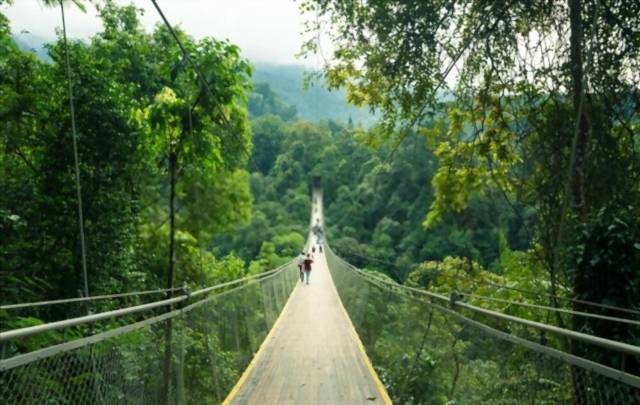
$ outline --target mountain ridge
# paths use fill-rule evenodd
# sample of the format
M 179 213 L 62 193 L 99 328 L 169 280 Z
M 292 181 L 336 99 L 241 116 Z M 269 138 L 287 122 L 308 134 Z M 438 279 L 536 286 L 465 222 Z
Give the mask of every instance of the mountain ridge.
M 313 122 L 324 120 L 333 120 L 345 123 L 351 118 L 354 124 L 360 124 L 365 127 L 370 127 L 376 120 L 376 116 L 364 108 L 358 108 L 347 103 L 345 91 L 341 90 L 328 90 L 324 84 L 322 77 L 315 79 L 305 86 L 305 75 L 315 72 L 301 65 L 280 65 L 265 63 L 254 63 L 255 68 L 252 79 L 254 83 L 267 83 L 278 96 L 286 103 L 296 107 L 298 117 Z
M 360 108 L 347 104 L 345 91 L 341 90 L 328 90 L 323 79 L 319 77 L 305 84 L 306 75 L 318 72 L 302 65 L 284 65 L 251 61 L 254 67 L 253 74 L 251 79 L 254 84 L 267 83 L 273 91 L 285 104 L 295 106 L 298 118 L 313 122 L 318 122 L 324 120 L 331 120 L 346 123 L 350 120 L 356 125 L 360 125 L 366 128 L 370 127 L 376 122 L 376 116 L 365 108 Z M 44 38 L 31 35 L 23 35 L 17 34 L 12 37 L 21 49 L 36 53 L 42 60 L 51 61 L 45 46 L 48 41 Z

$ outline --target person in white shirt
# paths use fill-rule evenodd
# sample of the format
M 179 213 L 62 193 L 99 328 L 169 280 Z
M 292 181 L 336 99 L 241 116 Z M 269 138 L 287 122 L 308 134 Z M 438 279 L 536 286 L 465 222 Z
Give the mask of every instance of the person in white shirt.
M 301 252 L 299 256 L 298 257 L 298 262 L 297 264 L 299 269 L 299 273 L 300 281 L 303 282 L 304 280 L 304 273 L 303 271 L 304 261 L 306 258 L 305 252 Z

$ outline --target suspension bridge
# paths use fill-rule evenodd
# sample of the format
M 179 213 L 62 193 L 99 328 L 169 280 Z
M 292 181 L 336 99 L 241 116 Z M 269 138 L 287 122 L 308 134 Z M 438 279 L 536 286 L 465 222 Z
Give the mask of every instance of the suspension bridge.
M 5 404 L 110 404 L 117 403 L 144 404 L 369 404 L 475 403 L 504 404 L 640 404 L 640 376 L 626 371 L 629 364 L 640 359 L 640 347 L 472 305 L 462 294 L 443 295 L 404 285 L 356 268 L 339 257 L 322 237 L 324 221 L 321 190 L 313 191 L 310 227 L 305 252 L 321 241 L 325 252 L 316 252 L 309 285 L 300 282 L 296 260 L 271 271 L 192 291 L 177 288 L 173 297 L 74 318 L 0 332 L 0 403 Z M 0 310 L 6 313 L 40 307 L 95 304 L 103 300 L 122 300 L 134 294 L 123 294 L 1 306 Z M 620 308 L 617 316 L 567 310 L 571 316 L 593 316 L 602 321 L 639 327 L 638 311 Z M 604 364 L 576 354 L 576 346 L 586 353 L 592 348 L 621 361 Z M 167 294 L 167 289 L 137 293 L 136 298 Z

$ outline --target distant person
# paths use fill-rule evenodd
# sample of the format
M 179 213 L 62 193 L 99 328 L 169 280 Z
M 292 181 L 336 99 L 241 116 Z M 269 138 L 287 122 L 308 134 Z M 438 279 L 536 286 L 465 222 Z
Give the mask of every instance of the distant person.
M 303 282 L 304 280 L 304 274 L 303 270 L 304 262 L 306 257 L 304 252 L 301 252 L 299 256 L 298 257 L 298 263 L 300 282 Z
M 314 245 L 312 248 L 312 253 L 315 254 L 315 251 L 316 249 Z
M 313 261 L 310 254 L 307 254 L 303 264 L 306 281 L 307 286 L 309 284 L 310 274 L 312 268 L 311 264 L 312 266 Z
M 319 253 L 322 253 L 323 252 L 323 248 L 321 244 L 319 244 Z

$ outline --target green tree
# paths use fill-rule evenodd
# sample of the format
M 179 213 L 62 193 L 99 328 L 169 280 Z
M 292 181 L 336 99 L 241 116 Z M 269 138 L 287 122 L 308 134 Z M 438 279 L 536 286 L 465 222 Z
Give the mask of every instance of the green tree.
M 572 0 L 557 2 L 394 1 L 374 2 L 308 0 L 303 8 L 318 17 L 308 23 L 309 37 L 305 51 L 317 51 L 316 34 L 331 25 L 329 33 L 335 49 L 331 63 L 323 71 L 329 85 L 346 88 L 351 102 L 379 109 L 383 115 L 380 125 L 367 135 L 371 143 L 400 142 L 417 129 L 430 143 L 441 164 L 432 180 L 435 196 L 424 225 L 433 226 L 449 212 L 461 213 L 476 199 L 499 195 L 518 217 L 521 224 L 526 224 L 522 207 L 534 207 L 536 223 L 529 239 L 543 248 L 531 250 L 547 267 L 551 293 L 558 294 L 568 285 L 576 296 L 591 295 L 601 286 L 573 282 L 583 277 L 567 266 L 567 250 L 572 247 L 570 231 L 576 223 L 585 223 L 602 208 L 618 210 L 640 198 L 640 156 L 637 148 L 638 130 L 640 38 L 629 27 L 640 25 L 640 4 L 620 1 Z M 637 205 L 631 203 L 635 218 L 640 218 Z M 611 263 L 611 272 L 627 266 L 621 262 L 621 267 Z M 637 299 L 636 292 L 625 291 L 633 301 Z M 455 86 L 448 88 L 447 81 L 455 80 Z
M 277 116 L 268 114 L 252 120 L 252 125 L 254 152 L 251 156 L 249 166 L 254 170 L 260 171 L 263 175 L 268 175 L 281 151 L 281 145 L 286 136 L 286 128 L 285 123 Z
M 248 110 L 251 118 L 257 118 L 262 116 L 271 114 L 279 117 L 284 121 L 289 121 L 296 118 L 296 107 L 293 105 L 286 105 L 272 89 L 268 83 L 262 82 L 254 84 L 254 88 L 249 98 L 248 105 Z
M 71 76 L 76 108 L 79 166 L 85 197 L 83 203 L 85 229 L 87 233 L 90 290 L 98 293 L 158 287 L 167 270 L 159 256 L 167 256 L 162 236 L 170 233 L 166 226 L 166 204 L 171 188 L 166 180 L 171 152 L 176 156 L 177 227 L 195 237 L 201 249 L 206 249 L 215 233 L 225 231 L 232 223 L 248 221 L 251 203 L 248 186 L 249 178 L 244 169 L 250 149 L 250 132 L 246 110 L 250 68 L 233 45 L 208 39 L 195 42 L 180 32 L 180 37 L 212 85 L 212 94 L 206 94 L 193 72 L 181 62 L 179 49 L 165 28 L 159 27 L 152 33 L 146 33 L 141 27 L 135 6 L 120 7 L 107 0 L 98 7 L 105 29 L 87 42 L 61 40 L 48 47 L 52 63 L 41 63 L 30 53 L 20 51 L 12 40 L 7 19 L 1 16 L 0 45 L 3 49 L 0 61 L 2 94 L 0 103 L 3 125 L 0 161 L 4 193 L 1 202 L 3 235 L 2 270 L 3 283 L 12 293 L 5 298 L 10 302 L 22 301 L 20 291 L 27 292 L 33 300 L 76 296 L 82 288 L 82 265 L 76 218 L 77 197 L 73 187 L 74 160 L 67 80 L 67 50 L 74 72 Z

